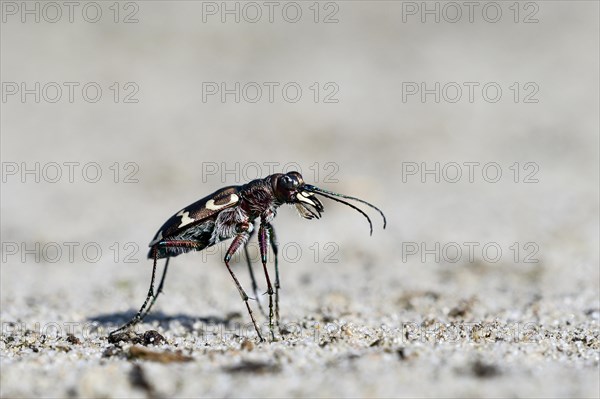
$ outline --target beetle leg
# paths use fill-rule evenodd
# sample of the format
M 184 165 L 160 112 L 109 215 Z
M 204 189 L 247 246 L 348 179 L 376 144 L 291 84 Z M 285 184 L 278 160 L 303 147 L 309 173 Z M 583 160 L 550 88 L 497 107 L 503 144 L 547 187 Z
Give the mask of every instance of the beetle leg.
M 260 296 L 258 294 L 258 287 L 252 267 L 251 258 L 249 254 L 248 248 L 248 244 L 251 239 L 253 235 L 254 230 L 252 230 L 247 241 L 244 246 L 245 255 L 249 272 L 251 279 L 252 287 L 255 298 L 258 304 L 258 307 L 261 313 L 265 317 L 267 317 L 260 300 Z
M 275 339 L 273 328 L 273 289 L 268 272 L 267 267 L 268 239 L 268 229 L 262 222 L 259 228 L 259 245 L 261 257 L 262 262 L 266 280 L 267 284 L 269 299 L 269 327 L 272 339 Z
M 143 314 L 140 320 L 143 320 L 150 311 L 156 301 L 157 298 L 162 292 L 169 264 L 170 258 L 171 257 L 167 257 L 160 282 L 156 292 L 152 297 L 152 299 L 147 308 Z
M 269 223 L 267 225 L 268 233 L 272 250 L 274 254 L 275 276 L 275 321 L 278 328 L 280 331 L 279 306 L 279 296 L 280 282 L 278 262 L 278 246 L 275 233 L 274 227 Z
M 147 296 L 142 306 L 133 319 L 121 327 L 111 332 L 109 335 L 113 335 L 118 332 L 126 329 L 138 323 L 144 319 L 157 299 L 157 297 L 162 291 L 166 275 L 169 260 L 168 256 L 156 294 L 154 294 L 154 282 L 156 273 L 156 269 L 158 257 L 158 251 L 159 247 L 178 247 L 187 248 L 200 246 L 200 243 L 191 240 L 185 241 L 163 241 L 155 245 L 152 250 L 154 257 L 150 286 Z
M 260 332 L 252 311 L 248 301 L 248 296 L 242 287 L 237 278 L 230 267 L 229 262 L 238 249 L 247 242 L 250 234 L 246 230 L 236 235 L 227 251 L 225 256 L 224 261 L 229 272 L 242 298 L 245 303 L 251 319 L 255 329 L 260 341 L 264 341 Z
M 143 313 L 150 298 L 154 296 L 153 290 L 156 271 L 157 262 L 158 254 L 158 248 L 155 246 L 153 249 L 154 259 L 150 285 L 148 293 L 146 298 L 143 304 L 135 316 L 128 322 L 124 325 L 117 329 L 109 333 L 110 337 L 118 332 L 126 329 L 140 322 L 147 313 Z

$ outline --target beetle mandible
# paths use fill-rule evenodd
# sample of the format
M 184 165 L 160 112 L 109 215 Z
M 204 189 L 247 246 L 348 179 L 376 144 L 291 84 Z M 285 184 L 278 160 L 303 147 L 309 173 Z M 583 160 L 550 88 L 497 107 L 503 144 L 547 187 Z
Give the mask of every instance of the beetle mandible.
M 293 204 L 304 219 L 320 218 L 324 208 L 317 195 L 345 204 L 362 214 L 368 220 L 371 235 L 373 230 L 372 222 L 368 215 L 359 208 L 341 198 L 357 201 L 378 211 L 383 219 L 383 228 L 386 228 L 386 218 L 382 211 L 373 205 L 358 198 L 332 192 L 305 183 L 300 173 L 294 171 L 284 174 L 274 174 L 262 179 L 257 179 L 241 186 L 231 186 L 223 188 L 204 198 L 184 208 L 166 221 L 156 234 L 150 243 L 148 258 L 153 259 L 153 267 L 150 286 L 146 299 L 137 314 L 126 324 L 109 334 L 112 335 L 136 324 L 144 319 L 162 291 L 170 258 L 191 251 L 199 251 L 212 246 L 223 240 L 233 238 L 224 258 L 224 262 L 246 306 L 259 340 L 263 339 L 248 301 L 249 297 L 244 290 L 232 270 L 229 263 L 234 254 L 243 247 L 245 251 L 255 296 L 257 296 L 257 286 L 248 255 L 247 244 L 254 231 L 254 221 L 259 219 L 258 238 L 260 254 L 266 281 L 269 300 L 269 327 L 271 336 L 274 340 L 273 317 L 279 328 L 279 292 L 280 286 L 277 243 L 274 229 L 271 223 L 276 215 L 277 208 L 284 204 Z M 267 256 L 269 243 L 274 254 L 275 280 L 273 285 L 267 269 Z M 157 261 L 162 258 L 167 258 L 156 293 L 154 289 Z

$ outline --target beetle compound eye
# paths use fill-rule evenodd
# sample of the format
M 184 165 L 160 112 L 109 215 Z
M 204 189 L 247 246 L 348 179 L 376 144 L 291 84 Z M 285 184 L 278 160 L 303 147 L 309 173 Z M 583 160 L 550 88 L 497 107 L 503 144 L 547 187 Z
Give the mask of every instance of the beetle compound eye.
M 303 184 L 303 179 L 299 172 L 293 171 L 291 172 L 290 172 L 285 176 L 289 176 L 293 181 L 293 187 L 295 188 Z
M 294 180 L 290 177 L 286 175 L 285 175 L 281 177 L 282 186 L 287 189 L 291 189 L 295 187 L 294 182 Z

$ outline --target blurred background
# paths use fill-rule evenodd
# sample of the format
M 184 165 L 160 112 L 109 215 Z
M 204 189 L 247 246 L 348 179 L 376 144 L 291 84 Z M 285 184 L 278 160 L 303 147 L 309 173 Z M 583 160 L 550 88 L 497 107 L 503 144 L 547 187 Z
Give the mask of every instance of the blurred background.
M 132 395 L 138 388 L 116 382 L 112 391 L 102 391 L 102 381 L 128 365 L 125 361 L 96 366 L 103 349 L 102 333 L 131 317 L 146 295 L 151 263 L 145 259 L 148 242 L 172 213 L 224 186 L 241 184 L 274 172 L 300 171 L 308 183 L 370 201 L 385 212 L 389 225 L 383 231 L 380 216 L 366 208 L 375 223 L 372 238 L 363 217 L 351 209 L 327 200 L 321 221 L 299 219 L 294 208 L 282 207 L 274 223 L 282 251 L 282 321 L 331 320 L 356 326 L 355 339 L 383 326 L 394 332 L 405 323 L 465 321 L 469 322 L 534 323 L 536 331 L 562 331 L 563 339 L 575 328 L 592 337 L 582 343 L 536 340 L 536 344 L 493 345 L 482 354 L 498 371 L 491 380 L 461 374 L 481 348 L 407 342 L 390 332 L 389 342 L 418 352 L 411 364 L 392 367 L 373 354 L 361 358 L 359 370 L 332 365 L 327 373 L 320 346 L 306 346 L 296 354 L 310 360 L 290 360 L 279 379 L 265 377 L 242 393 L 231 387 L 234 378 L 209 369 L 214 380 L 187 380 L 158 392 L 186 396 L 291 395 L 392 396 L 415 395 L 512 395 L 597 396 L 599 291 L 598 210 L 599 11 L 597 2 L 433 2 L 342 1 L 330 2 L 253 2 L 149 1 L 48 3 L 3 1 L 1 35 L 2 258 L 0 295 L 4 336 L 23 323 L 30 329 L 56 322 L 61 335 L 72 322 L 78 335 L 87 322 L 95 322 L 85 359 L 64 383 L 50 388 L 40 381 L 55 374 L 36 370 L 38 363 L 54 364 L 45 357 L 3 344 L 3 395 L 85 394 Z M 244 307 L 222 263 L 226 244 L 212 250 L 175 258 L 152 322 L 179 321 L 239 314 L 239 323 L 247 322 Z M 234 268 L 247 291 L 251 289 L 244 262 Z M 205 341 L 180 335 L 193 351 Z M 351 345 L 337 343 L 340 353 L 355 353 Z M 547 383 L 555 375 L 562 385 Z M 170 324 L 161 324 L 168 338 Z M 179 372 L 194 373 L 195 365 Z M 261 269 L 255 266 L 263 290 Z

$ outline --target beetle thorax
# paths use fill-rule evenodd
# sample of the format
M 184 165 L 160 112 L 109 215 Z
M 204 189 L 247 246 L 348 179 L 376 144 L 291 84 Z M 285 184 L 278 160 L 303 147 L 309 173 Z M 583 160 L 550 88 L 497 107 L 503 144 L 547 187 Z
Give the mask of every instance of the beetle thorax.
M 252 181 L 243 187 L 243 196 L 241 206 L 247 213 L 252 220 L 258 217 L 265 219 L 265 221 L 270 222 L 275 215 L 277 207 L 281 205 L 274 196 L 270 182 L 265 181 L 266 179 Z

